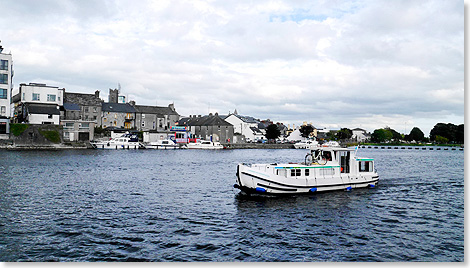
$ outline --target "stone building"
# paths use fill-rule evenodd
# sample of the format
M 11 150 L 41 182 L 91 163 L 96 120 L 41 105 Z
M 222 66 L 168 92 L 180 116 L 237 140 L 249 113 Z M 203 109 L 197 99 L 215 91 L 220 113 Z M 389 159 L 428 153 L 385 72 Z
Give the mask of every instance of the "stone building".
M 132 129 L 136 127 L 135 120 L 136 110 L 133 106 L 128 103 L 102 103 L 101 116 L 101 120 L 100 124 L 102 128 L 113 127 L 128 129 Z
M 234 133 L 234 126 L 221 118 L 216 112 L 214 115 L 211 113 L 205 116 L 197 115 L 191 116 L 188 118 L 181 119 L 178 123 L 179 126 L 188 126 L 191 133 L 193 137 L 200 138 L 204 140 L 210 140 L 214 141 L 223 142 L 233 141 Z
M 101 117 L 102 101 L 99 96 L 100 92 L 97 90 L 95 94 L 73 93 L 69 92 L 65 92 L 63 110 L 61 114 L 61 120 L 75 120 L 90 121 L 94 122 L 94 125 L 100 126 L 101 121 L 100 118 Z
M 167 131 L 179 121 L 180 115 L 176 111 L 173 104 L 169 104 L 168 107 L 153 106 L 135 105 L 135 102 L 131 101 L 130 104 L 135 108 L 136 112 L 136 126 L 137 130 L 146 131 Z

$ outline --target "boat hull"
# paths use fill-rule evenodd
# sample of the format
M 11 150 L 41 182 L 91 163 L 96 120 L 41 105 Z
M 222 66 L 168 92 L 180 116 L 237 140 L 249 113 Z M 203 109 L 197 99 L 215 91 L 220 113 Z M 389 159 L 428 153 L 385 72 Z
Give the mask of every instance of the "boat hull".
M 92 143 L 91 145 L 96 149 L 107 149 L 111 150 L 130 149 L 137 149 L 141 148 L 141 144 L 137 142 L 132 142 L 125 144 L 108 143 L 102 142 L 104 143 Z
M 166 150 L 170 150 L 179 149 L 179 147 L 177 146 L 160 145 L 146 145 L 145 148 L 147 149 L 151 149 Z
M 372 188 L 377 186 L 379 179 L 376 173 L 361 175 L 355 178 L 349 174 L 339 174 L 328 176 L 317 176 L 289 178 L 284 176 L 277 175 L 273 172 L 263 172 L 257 168 L 253 168 L 244 164 L 239 164 L 237 168 L 237 183 L 233 186 L 239 189 L 243 192 L 250 194 L 287 195 L 298 194 L 313 194 L 318 192 L 322 192 L 340 190 L 351 190 L 357 188 Z M 267 166 L 267 169 L 272 168 L 276 168 Z

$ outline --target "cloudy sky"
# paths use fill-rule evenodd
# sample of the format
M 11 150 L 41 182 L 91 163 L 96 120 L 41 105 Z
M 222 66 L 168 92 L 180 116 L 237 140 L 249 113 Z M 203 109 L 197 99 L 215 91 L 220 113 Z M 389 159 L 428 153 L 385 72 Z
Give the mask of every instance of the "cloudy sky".
M 121 87 L 121 94 L 141 105 L 167 105 L 173 102 L 180 115 L 215 113 L 226 114 L 235 110 L 240 114 L 296 125 L 311 121 L 315 127 L 360 127 L 369 131 L 388 126 L 407 134 L 416 125 L 427 135 L 437 122 L 464 124 L 464 4 L 462 0 L 410 1 L 369 0 L 347 1 L 324 0 L 312 1 L 229 0 L 219 1 L 178 0 L 164 1 L 38 0 L 1 0 L 0 37 L 5 52 L 13 55 L 15 89 L 20 83 L 39 82 L 66 88 L 70 92 L 92 93 L 98 89 L 106 102 L 109 88 Z

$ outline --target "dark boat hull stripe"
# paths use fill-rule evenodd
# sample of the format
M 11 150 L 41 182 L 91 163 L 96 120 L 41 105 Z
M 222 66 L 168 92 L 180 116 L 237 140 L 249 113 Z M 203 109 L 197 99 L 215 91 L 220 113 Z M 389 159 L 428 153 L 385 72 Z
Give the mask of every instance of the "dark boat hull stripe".
M 377 178 L 377 179 L 368 181 L 357 182 L 353 182 L 341 184 L 321 185 L 306 186 L 302 185 L 290 185 L 277 182 L 262 178 L 258 176 L 250 174 L 246 172 L 241 172 L 242 174 L 247 175 L 266 182 L 282 186 L 286 187 L 301 188 L 307 188 L 330 187 L 347 185 L 363 184 L 368 183 L 374 183 L 378 181 L 378 180 L 378 176 L 372 178 Z M 241 180 L 240 183 L 241 185 Z

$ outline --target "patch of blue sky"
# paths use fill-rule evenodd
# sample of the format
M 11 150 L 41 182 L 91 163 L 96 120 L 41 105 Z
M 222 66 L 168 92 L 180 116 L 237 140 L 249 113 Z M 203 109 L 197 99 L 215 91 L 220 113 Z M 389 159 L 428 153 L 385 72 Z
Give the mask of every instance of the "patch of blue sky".
M 338 6 L 327 8 L 324 12 L 315 14 L 314 10 L 300 9 L 296 9 L 292 12 L 288 14 L 273 14 L 269 16 L 270 22 L 279 21 L 283 22 L 288 21 L 300 22 L 306 20 L 316 21 L 321 22 L 329 18 L 340 18 L 347 14 L 352 14 L 357 12 L 365 5 L 360 1 L 353 1 L 346 4 Z
M 323 15 L 305 14 L 297 13 L 296 14 L 280 15 L 271 15 L 270 18 L 270 22 L 277 21 L 286 22 L 284 21 L 289 21 L 300 22 L 306 20 L 312 20 L 321 22 L 325 20 L 329 17 L 325 15 Z

